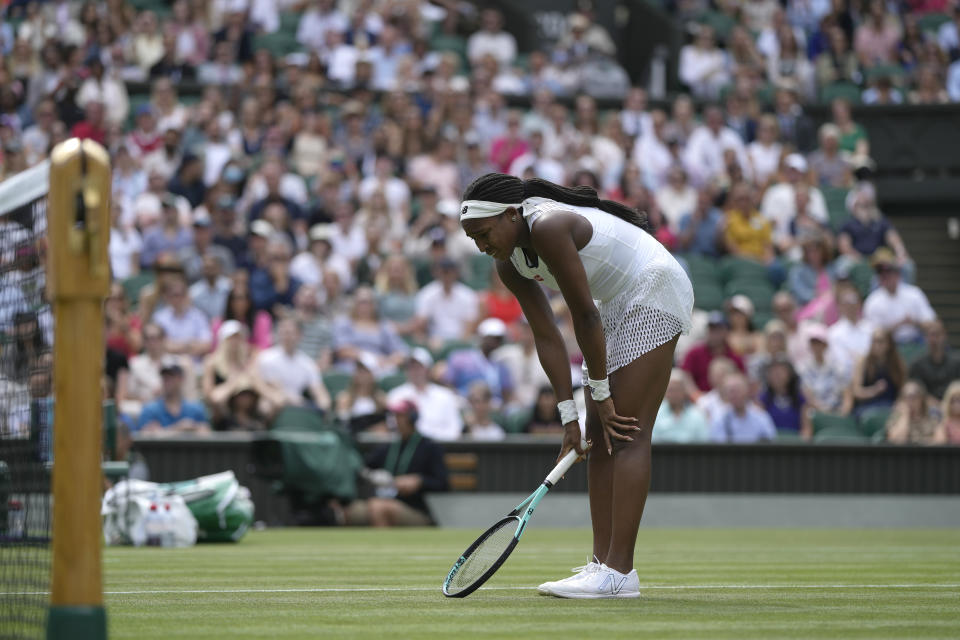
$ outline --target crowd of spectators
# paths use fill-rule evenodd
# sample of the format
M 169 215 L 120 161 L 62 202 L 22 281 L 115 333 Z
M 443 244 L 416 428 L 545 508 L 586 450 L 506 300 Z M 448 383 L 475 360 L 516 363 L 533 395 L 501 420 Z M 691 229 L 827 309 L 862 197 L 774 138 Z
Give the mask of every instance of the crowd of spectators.
M 959 442 L 960 362 L 915 278 L 915 266 L 903 241 L 877 205 L 867 133 L 853 120 L 849 98 L 833 99 L 828 121 L 817 129 L 803 107 L 831 82 L 870 80 L 869 89 L 853 101 L 940 101 L 947 57 L 956 53 L 960 9 L 929 42 L 917 29 L 918 17 L 939 2 L 773 2 L 676 2 L 673 10 L 698 28 L 679 59 L 679 74 L 690 92 L 651 106 L 643 88 L 626 85 L 612 37 L 587 11 L 569 16 L 564 35 L 551 47 L 522 56 L 499 11 L 451 1 L 217 0 L 71 2 L 15 0 L 0 30 L 0 179 L 41 162 L 52 146 L 70 136 L 95 139 L 110 151 L 114 169 L 110 263 L 115 285 L 107 304 L 107 385 L 124 421 L 141 434 L 265 428 L 282 407 L 301 406 L 323 411 L 359 432 L 389 430 L 387 405 L 414 404 L 419 432 L 435 440 L 504 438 L 507 432 L 559 433 L 559 414 L 519 305 L 458 226 L 458 196 L 471 180 L 493 170 L 591 188 L 647 213 L 657 237 L 689 269 L 697 292 L 696 330 L 682 341 L 654 440 L 748 442 L 790 434 L 810 440 L 830 419 L 855 428 L 881 420 L 880 437 L 895 442 Z M 2 361 L 13 369 L 44 354 L 50 343 L 14 339 Z M 580 353 L 567 309 L 555 294 L 553 308 L 579 382 Z M 702 21 L 704 11 L 733 21 L 726 34 Z M 705 284 L 706 271 L 748 274 Z M 622 96 L 615 108 L 601 110 L 596 96 Z M 508 107 L 509 94 L 528 96 L 529 108 Z M 11 335 L 37 317 L 9 318 Z M 906 72 L 895 77 L 870 72 L 892 65 Z M 769 107 L 759 100 L 761 84 L 772 89 Z M 26 365 L 4 377 L 24 382 Z M 149 86 L 149 95 L 136 99 L 134 86 Z M 704 295 L 709 284 L 719 286 L 719 298 Z M 824 198 L 841 192 L 839 209 Z

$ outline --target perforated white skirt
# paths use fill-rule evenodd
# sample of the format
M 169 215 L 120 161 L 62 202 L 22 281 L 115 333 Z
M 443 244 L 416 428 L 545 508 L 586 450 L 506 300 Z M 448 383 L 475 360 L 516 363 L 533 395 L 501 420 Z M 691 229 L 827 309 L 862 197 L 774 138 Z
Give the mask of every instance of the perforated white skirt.
M 605 334 L 607 375 L 632 362 L 644 354 L 666 343 L 679 334 L 689 332 L 692 326 L 693 292 L 691 283 L 680 265 L 671 259 L 670 263 L 650 265 L 638 279 L 636 285 L 607 301 L 596 301 Z M 583 383 L 587 381 L 587 370 L 584 362 L 583 369 Z

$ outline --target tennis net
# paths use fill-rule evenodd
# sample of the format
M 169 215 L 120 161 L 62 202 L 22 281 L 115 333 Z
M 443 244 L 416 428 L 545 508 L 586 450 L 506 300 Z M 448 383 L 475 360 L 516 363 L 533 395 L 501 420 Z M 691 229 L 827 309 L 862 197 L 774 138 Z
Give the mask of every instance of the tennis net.
M 50 576 L 51 524 L 50 470 L 52 465 L 52 352 L 53 326 L 51 310 L 45 296 L 45 247 L 47 194 L 49 183 L 49 165 L 44 163 L 0 182 L 0 639 L 44 638 Z

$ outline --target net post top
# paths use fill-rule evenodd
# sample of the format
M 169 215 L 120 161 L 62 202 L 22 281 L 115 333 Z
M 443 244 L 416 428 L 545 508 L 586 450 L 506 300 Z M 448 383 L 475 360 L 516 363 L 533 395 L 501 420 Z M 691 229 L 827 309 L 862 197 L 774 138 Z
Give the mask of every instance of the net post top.
M 111 175 L 109 156 L 106 150 L 96 141 L 73 138 L 58 144 L 51 153 L 50 186 L 48 201 L 48 293 L 51 300 L 80 299 L 92 299 L 101 300 L 108 295 L 110 284 L 107 250 L 109 244 Z

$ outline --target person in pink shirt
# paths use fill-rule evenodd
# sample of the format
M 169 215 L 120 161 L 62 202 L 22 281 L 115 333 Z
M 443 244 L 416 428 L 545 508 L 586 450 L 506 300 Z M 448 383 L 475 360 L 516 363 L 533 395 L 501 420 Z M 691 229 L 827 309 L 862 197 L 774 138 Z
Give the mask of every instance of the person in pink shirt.
M 490 152 L 490 160 L 498 172 L 507 173 L 513 162 L 529 150 L 529 145 L 520 132 L 521 118 L 519 112 L 512 111 L 508 114 L 507 123 L 507 129 L 505 134 L 493 140 Z
M 856 30 L 854 37 L 854 50 L 863 67 L 870 68 L 879 64 L 885 64 L 894 62 L 896 58 L 898 45 L 900 38 L 900 31 L 895 21 L 891 20 L 887 15 L 884 2 L 880 0 L 873 0 L 870 4 L 869 13 L 866 19 Z

